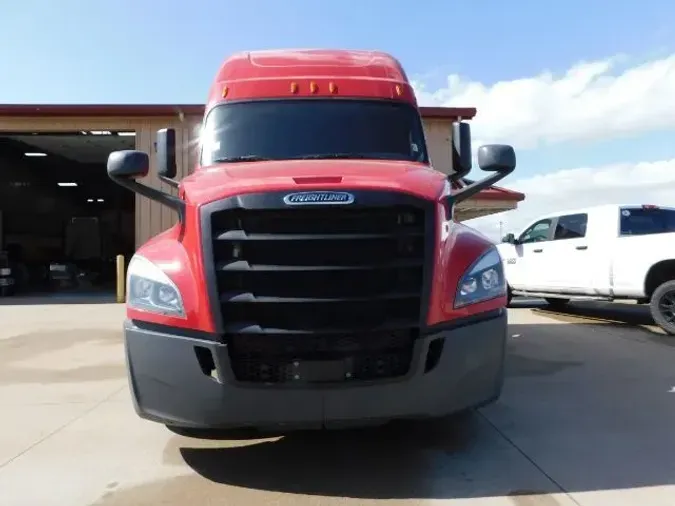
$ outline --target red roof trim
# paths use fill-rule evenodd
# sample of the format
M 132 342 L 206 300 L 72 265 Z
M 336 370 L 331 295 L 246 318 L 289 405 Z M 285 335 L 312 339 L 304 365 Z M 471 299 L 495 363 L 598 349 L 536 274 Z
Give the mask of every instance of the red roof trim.
M 525 200 L 525 195 L 522 193 L 507 189 L 493 186 L 478 193 L 476 200 L 497 200 L 515 202 L 520 202 Z
M 501 187 L 493 186 L 478 193 L 476 200 L 497 200 L 515 202 L 525 201 L 525 194 L 516 191 L 503 188 Z M 457 181 L 452 182 L 452 188 L 458 190 L 464 186 L 464 185 Z M 464 184 L 469 184 L 474 181 L 464 180 Z
M 188 116 L 201 116 L 204 112 L 204 106 L 196 104 L 60 104 L 0 104 L 0 116 L 32 117 L 49 116 L 71 117 L 94 116 L 108 117 L 119 116 L 126 117 L 173 116 L 182 113 Z M 426 107 L 419 107 L 422 117 L 432 119 L 454 119 L 460 117 L 464 119 L 472 119 L 476 114 L 476 108 Z
M 476 108 L 470 107 L 427 107 L 421 106 L 420 111 L 423 118 L 438 119 L 453 119 L 460 118 L 468 120 L 472 119 L 476 116 L 477 112 Z

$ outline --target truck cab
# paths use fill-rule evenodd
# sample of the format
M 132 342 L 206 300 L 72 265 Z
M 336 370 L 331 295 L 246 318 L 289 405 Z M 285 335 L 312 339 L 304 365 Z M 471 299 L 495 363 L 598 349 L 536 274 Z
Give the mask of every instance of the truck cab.
M 181 428 L 272 427 L 325 427 L 379 423 L 397 418 L 444 416 L 494 401 L 501 392 L 506 334 L 506 287 L 498 250 L 481 234 L 452 220 L 455 206 L 513 172 L 516 154 L 509 145 L 489 145 L 478 148 L 478 163 L 488 174 L 481 180 L 462 185 L 461 180 L 471 169 L 470 125 L 460 120 L 453 125 L 453 161 L 456 173 L 449 177 L 431 166 L 415 94 L 398 60 L 383 52 L 334 50 L 277 50 L 241 53 L 228 58 L 219 69 L 209 92 L 201 132 L 199 164 L 191 175 L 176 181 L 176 134 L 170 128 L 158 131 L 154 158 L 160 179 L 176 189 L 171 194 L 138 182 L 149 173 L 150 155 L 139 151 L 113 152 L 108 159 L 108 175 L 118 184 L 174 209 L 179 223 L 141 246 L 129 263 L 127 275 L 127 316 L 124 326 L 130 385 L 136 411 L 141 417 Z
M 648 303 L 655 322 L 670 334 L 675 333 L 675 258 L 675 209 L 650 205 L 605 205 L 554 213 L 535 219 L 516 235 L 509 233 L 498 247 L 503 259 L 510 294 L 543 297 L 552 305 L 560 307 L 572 300 L 634 300 L 640 303 Z

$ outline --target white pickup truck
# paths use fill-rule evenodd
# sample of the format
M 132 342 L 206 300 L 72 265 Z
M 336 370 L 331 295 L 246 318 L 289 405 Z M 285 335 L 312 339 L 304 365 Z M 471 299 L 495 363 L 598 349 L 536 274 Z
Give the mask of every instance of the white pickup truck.
M 542 297 L 552 306 L 562 306 L 572 300 L 597 300 L 612 301 L 621 299 L 636 300 L 640 303 L 648 303 L 655 322 L 669 334 L 675 334 L 675 209 L 650 205 L 603 205 L 543 216 L 527 225 L 519 235 L 507 234 L 498 248 L 503 260 L 510 298 L 514 295 Z

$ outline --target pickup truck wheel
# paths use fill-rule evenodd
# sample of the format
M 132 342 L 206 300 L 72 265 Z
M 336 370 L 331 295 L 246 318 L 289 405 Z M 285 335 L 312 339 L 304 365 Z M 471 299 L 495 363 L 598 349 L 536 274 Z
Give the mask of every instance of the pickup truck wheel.
M 553 308 L 560 309 L 564 308 L 568 303 L 569 303 L 570 299 L 562 298 L 545 298 L 546 303 Z
M 675 280 L 671 280 L 663 283 L 653 292 L 650 303 L 650 311 L 655 322 L 659 326 L 667 333 L 671 335 L 675 335 Z

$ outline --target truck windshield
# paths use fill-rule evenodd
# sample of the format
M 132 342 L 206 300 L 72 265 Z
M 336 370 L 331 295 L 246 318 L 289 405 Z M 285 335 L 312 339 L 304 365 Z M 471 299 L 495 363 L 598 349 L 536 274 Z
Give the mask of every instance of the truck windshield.
M 417 110 L 411 105 L 384 101 L 335 99 L 296 99 L 292 100 L 263 100 L 219 105 L 210 111 L 204 123 L 201 135 L 201 165 L 229 162 L 271 160 L 340 158 L 406 160 L 424 163 L 428 161 L 422 124 Z

